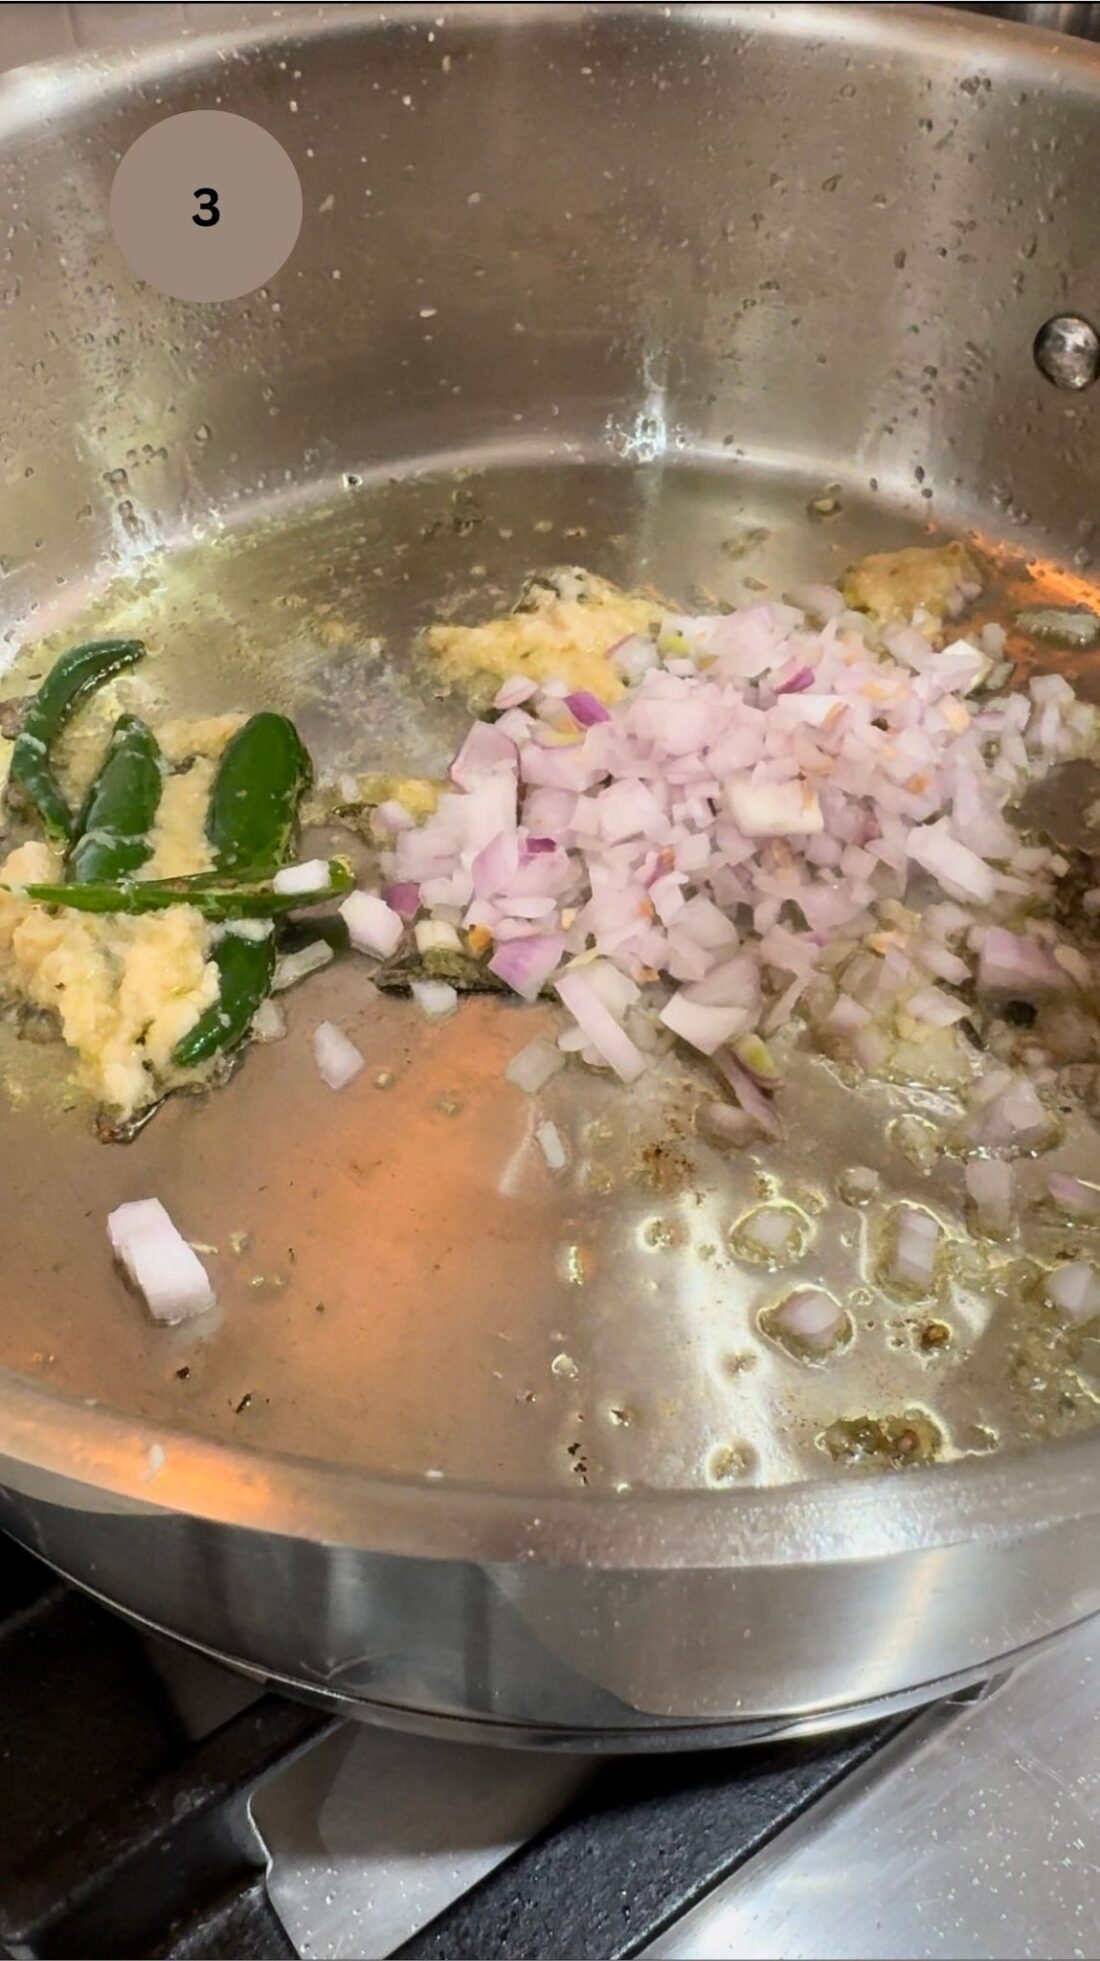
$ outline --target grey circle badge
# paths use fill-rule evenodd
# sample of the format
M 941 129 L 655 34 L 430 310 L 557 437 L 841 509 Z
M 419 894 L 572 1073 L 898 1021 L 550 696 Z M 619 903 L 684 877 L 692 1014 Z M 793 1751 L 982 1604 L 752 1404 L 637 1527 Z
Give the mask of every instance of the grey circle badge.
M 173 115 L 149 129 L 133 143 L 121 161 L 112 186 L 110 212 L 115 239 L 134 274 L 177 299 L 221 302 L 256 291 L 282 267 L 296 243 L 302 220 L 302 190 L 295 166 L 279 142 L 258 124 L 229 112 L 200 110 Z

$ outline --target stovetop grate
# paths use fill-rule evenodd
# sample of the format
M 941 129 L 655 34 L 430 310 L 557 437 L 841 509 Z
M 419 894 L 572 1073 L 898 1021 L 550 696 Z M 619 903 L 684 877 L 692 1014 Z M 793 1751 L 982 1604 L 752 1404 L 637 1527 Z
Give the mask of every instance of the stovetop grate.
M 42 1957 L 176 1955 L 292 1956 L 293 1950 L 266 1898 L 263 1850 L 247 1816 L 248 1799 L 257 1784 L 332 1726 L 329 1716 L 265 1695 L 197 1743 L 184 1730 L 138 1632 L 76 1592 L 16 1547 L 0 1541 L 0 1940 L 9 1953 Z
M 533 1956 L 570 1956 L 572 1961 L 615 1961 L 639 1954 L 775 1834 L 875 1753 L 908 1719 L 896 1718 L 844 1737 L 784 1744 L 748 1751 L 623 1758 L 606 1770 L 580 1801 L 398 1950 L 398 1955 L 442 1961 L 504 1961 Z

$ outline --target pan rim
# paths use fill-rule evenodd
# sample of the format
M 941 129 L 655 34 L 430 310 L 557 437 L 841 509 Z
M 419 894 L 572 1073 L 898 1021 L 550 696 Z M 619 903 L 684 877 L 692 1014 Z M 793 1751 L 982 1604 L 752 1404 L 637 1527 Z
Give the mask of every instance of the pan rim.
M 763 36 L 841 40 L 857 37 L 875 49 L 917 50 L 953 59 L 963 50 L 1006 69 L 1018 65 L 1029 73 L 1049 66 L 1063 92 L 1077 81 L 1094 93 L 1100 86 L 1100 46 L 1065 34 L 926 0 L 921 4 L 837 0 L 824 7 L 812 0 L 677 0 L 657 10 L 647 0 L 524 0 L 406 0 L 400 26 L 457 26 L 481 34 L 513 32 L 528 24 L 561 33 L 603 17 L 634 17 L 654 32 L 654 13 L 665 27 L 678 18 L 705 20 L 709 28 L 739 26 Z M 335 15 L 319 1 L 313 14 L 272 12 L 271 18 L 201 29 L 188 35 L 115 50 L 76 52 L 16 66 L 0 74 L 0 143 L 37 124 L 55 102 L 72 116 L 200 62 L 205 54 L 348 35 L 366 26 L 382 30 L 399 25 L 385 0 L 345 0 Z
M 633 1490 L 627 1493 L 545 1488 L 503 1490 L 457 1480 L 390 1476 L 296 1454 L 234 1447 L 60 1397 L 6 1372 L 0 1376 L 0 1482 L 10 1490 L 78 1508 L 182 1516 L 245 1531 L 382 1553 L 493 1564 L 534 1563 L 645 1572 L 834 1565 L 898 1557 L 980 1539 L 1010 1541 L 1100 1515 L 1100 1432 L 894 1473 L 855 1473 L 780 1485 L 713 1490 Z M 74 1453 L 73 1418 L 79 1416 L 79 1449 Z

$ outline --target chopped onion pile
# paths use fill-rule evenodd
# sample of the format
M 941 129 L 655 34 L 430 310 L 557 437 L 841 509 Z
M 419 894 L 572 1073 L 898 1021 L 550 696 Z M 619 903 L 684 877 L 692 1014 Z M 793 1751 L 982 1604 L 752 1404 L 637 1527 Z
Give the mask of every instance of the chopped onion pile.
M 153 1318 L 171 1325 L 208 1311 L 216 1305 L 216 1295 L 200 1259 L 179 1232 L 162 1203 L 155 1198 L 124 1203 L 108 1215 L 107 1228 L 114 1255 L 143 1296 Z
M 765 601 L 724 616 L 666 616 L 655 642 L 636 634 L 612 652 L 627 690 L 610 708 L 590 694 L 513 677 L 497 693 L 498 720 L 474 723 L 451 767 L 451 786 L 425 824 L 392 832 L 384 858 L 387 901 L 358 893 L 342 907 L 357 944 L 387 953 L 409 917 L 462 934 L 475 930 L 495 976 L 524 1001 L 554 988 L 576 1023 L 564 1045 L 632 1083 L 661 1048 L 640 1032 L 653 1015 L 678 1038 L 718 1061 L 742 1106 L 768 1129 L 773 1080 L 743 1057 L 746 1038 L 766 1040 L 800 1011 L 870 1070 L 886 1068 L 897 1044 L 922 1045 L 967 1079 L 975 1068 L 959 1024 L 969 1011 L 952 989 L 974 982 L 983 993 L 1044 995 L 1079 985 L 1081 974 L 1049 921 L 1030 917 L 1066 866 L 1051 849 L 1025 845 L 1003 811 L 1051 765 L 1088 750 L 1097 718 L 1058 675 L 1037 676 L 1024 691 L 971 701 L 1004 639 L 936 647 L 916 625 L 875 626 L 830 588 L 807 588 L 802 607 Z M 1034 1113 L 1010 1100 L 993 1114 L 1002 1131 L 1034 1127 Z

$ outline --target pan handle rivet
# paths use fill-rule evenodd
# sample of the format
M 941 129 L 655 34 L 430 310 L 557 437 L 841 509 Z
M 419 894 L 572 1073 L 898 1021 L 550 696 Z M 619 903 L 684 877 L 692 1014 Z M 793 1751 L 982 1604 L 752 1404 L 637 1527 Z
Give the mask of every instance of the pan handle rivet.
M 1082 390 L 1095 382 L 1100 372 L 1100 333 L 1082 316 L 1066 314 L 1051 317 L 1040 327 L 1033 344 L 1034 359 L 1041 373 L 1059 389 Z

